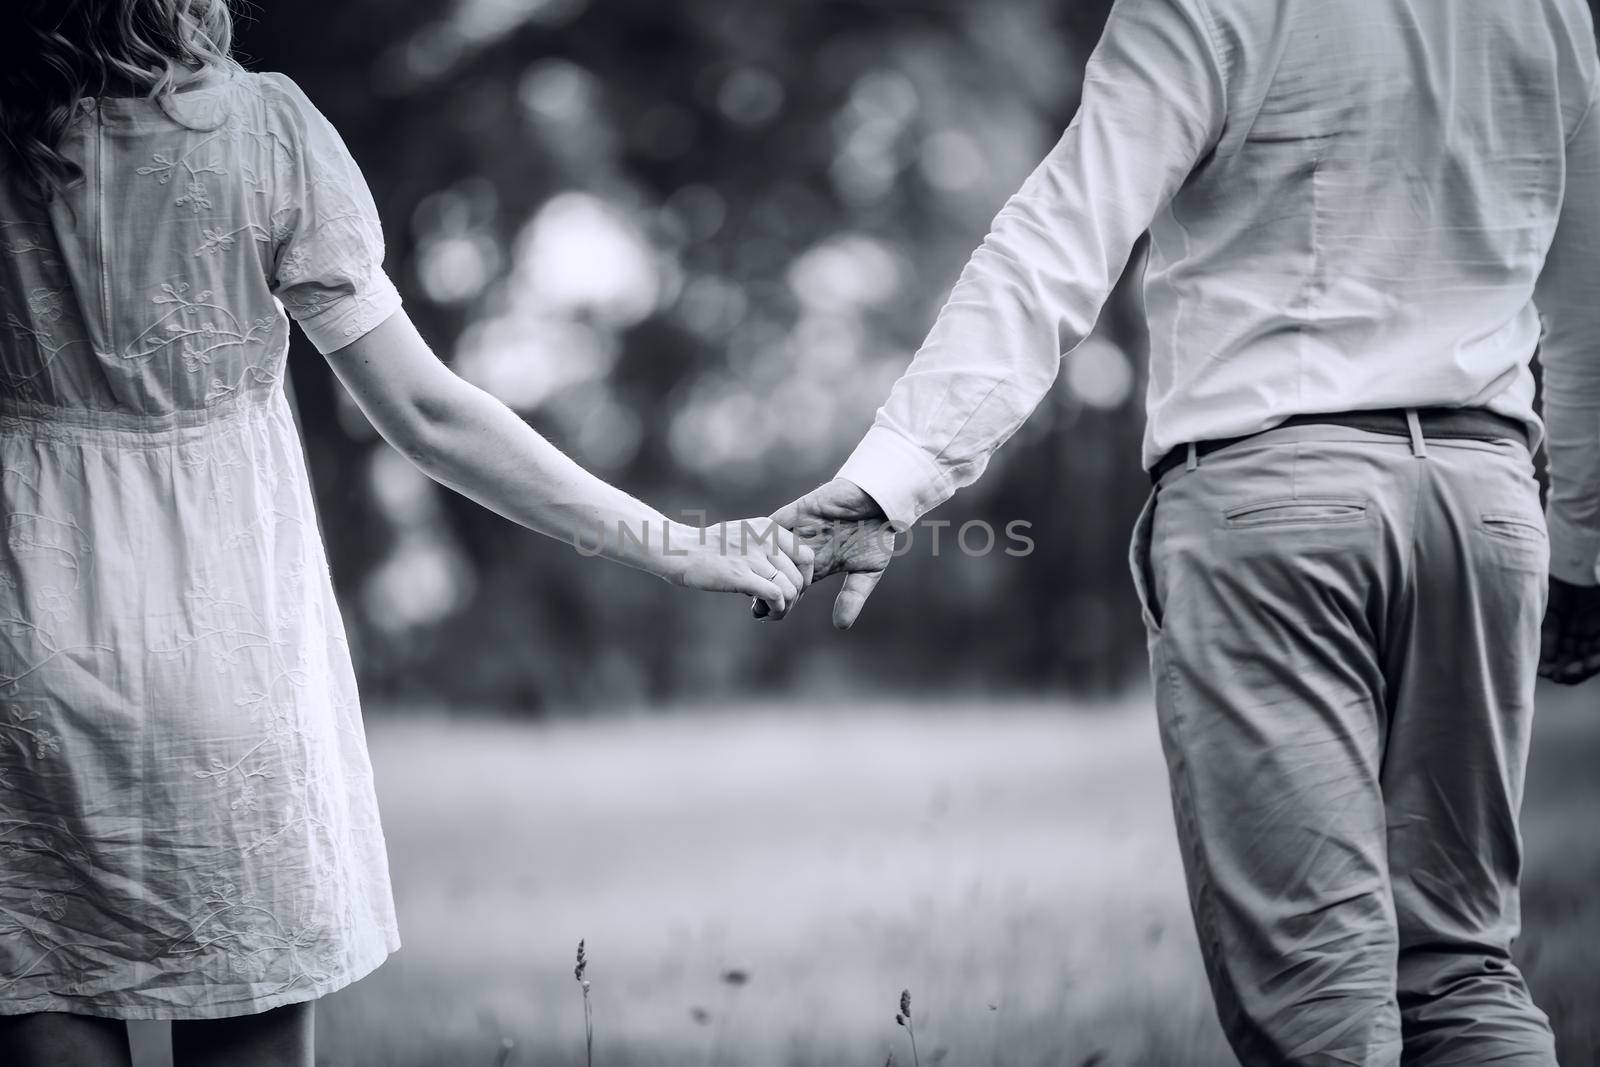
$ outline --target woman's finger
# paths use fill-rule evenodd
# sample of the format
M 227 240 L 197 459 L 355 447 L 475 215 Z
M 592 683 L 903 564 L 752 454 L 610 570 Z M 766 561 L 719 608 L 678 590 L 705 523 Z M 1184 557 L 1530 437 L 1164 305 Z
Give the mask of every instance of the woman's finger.
M 767 558 L 793 585 L 797 594 L 807 586 L 802 574 L 795 561 L 781 552 L 774 551 L 768 554 Z
M 766 604 L 768 612 L 786 611 L 787 605 L 784 590 L 776 581 L 762 578 L 751 571 L 744 571 L 735 579 L 732 591 L 754 597 L 757 601 Z
M 774 614 L 780 617 L 790 609 L 798 598 L 799 590 L 793 579 L 781 570 L 775 573 L 771 580 L 783 593 L 783 601 L 778 605 Z
M 794 531 L 778 526 L 777 531 L 776 543 L 783 557 L 794 564 L 796 579 L 802 592 L 811 585 L 815 577 L 815 553 Z
M 783 554 L 796 563 L 797 567 L 803 569 L 814 565 L 814 553 L 793 530 L 768 520 L 770 539 Z

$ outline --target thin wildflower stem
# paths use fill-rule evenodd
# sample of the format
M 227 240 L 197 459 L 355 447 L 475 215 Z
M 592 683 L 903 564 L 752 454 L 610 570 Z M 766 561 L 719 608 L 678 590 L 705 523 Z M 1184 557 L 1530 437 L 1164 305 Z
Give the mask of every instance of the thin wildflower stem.
M 895 1016 L 896 1023 L 907 1031 L 913 1054 L 913 1067 L 921 1067 L 915 1038 L 911 1004 L 911 996 L 908 990 L 903 990 L 900 996 L 899 1003 L 899 1010 Z
M 586 1048 L 586 1067 L 593 1067 L 593 1019 L 590 993 L 591 985 L 585 976 L 587 965 L 586 947 L 584 939 L 580 939 L 577 948 L 574 976 L 579 983 L 582 991 L 584 1012 Z

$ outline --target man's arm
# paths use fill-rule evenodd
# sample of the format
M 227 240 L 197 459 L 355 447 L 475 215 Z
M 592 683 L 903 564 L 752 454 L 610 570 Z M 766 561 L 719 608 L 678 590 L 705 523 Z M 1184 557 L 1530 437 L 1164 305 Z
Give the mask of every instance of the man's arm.
M 1544 402 L 1551 481 L 1548 515 L 1551 553 L 1550 604 L 1544 627 L 1540 675 L 1574 685 L 1600 672 L 1600 470 L 1600 105 L 1600 83 L 1597 79 L 1585 114 L 1568 139 L 1565 200 L 1534 298 L 1545 324 L 1540 351 L 1544 372 Z
M 1087 67 L 1081 105 L 1061 141 L 999 213 L 990 233 L 971 258 L 924 344 L 839 475 L 867 491 L 894 522 L 909 524 L 981 475 L 992 453 L 1020 427 L 1052 385 L 1063 353 L 1077 346 L 1090 332 L 1135 243 L 1220 135 L 1226 113 L 1224 72 L 1214 49 L 1206 0 L 1118 0 Z
M 1599 82 L 1587 113 L 1574 130 L 1568 145 L 1565 196 L 1556 232 L 1538 283 L 1535 301 L 1545 325 L 1539 353 L 1544 372 L 1544 401 L 1551 480 L 1549 511 L 1553 577 L 1572 585 L 1595 585 L 1600 552 L 1600 105 Z
M 971 258 L 926 340 L 836 479 L 778 511 L 775 521 L 800 533 L 817 551 L 816 579 L 843 571 L 847 579 L 834 607 L 834 624 L 851 627 L 892 556 L 892 525 L 906 527 L 983 473 L 990 456 L 1029 416 L 1057 377 L 1061 355 L 1087 337 L 1139 237 L 1219 138 L 1226 115 L 1225 73 L 1214 48 L 1207 0 L 1118 0 L 1087 66 L 1080 108 L 1061 140 L 997 216 L 987 237 Z

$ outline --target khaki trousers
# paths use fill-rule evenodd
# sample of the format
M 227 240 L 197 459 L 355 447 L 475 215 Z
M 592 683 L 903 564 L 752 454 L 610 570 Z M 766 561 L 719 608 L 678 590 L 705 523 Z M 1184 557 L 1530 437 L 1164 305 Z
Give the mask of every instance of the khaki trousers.
M 1147 625 L 1159 721 L 1196 928 L 1223 1028 L 1243 1064 L 1462 1064 L 1549 1065 L 1555 1063 L 1552 1035 L 1509 955 L 1519 927 L 1520 811 L 1549 552 L 1531 460 L 1524 443 L 1403 438 L 1331 426 L 1304 426 L 1267 432 L 1166 473 L 1134 532 L 1131 562 Z

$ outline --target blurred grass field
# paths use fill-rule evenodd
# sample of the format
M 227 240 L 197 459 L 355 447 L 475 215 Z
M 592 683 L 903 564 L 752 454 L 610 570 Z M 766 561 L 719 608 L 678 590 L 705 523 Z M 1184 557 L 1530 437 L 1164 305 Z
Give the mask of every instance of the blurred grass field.
M 416 716 L 373 717 L 372 742 L 406 947 L 375 975 L 325 1002 L 319 1016 L 319 1061 L 334 1065 L 493 1064 L 510 1039 L 509 1064 L 550 1066 L 583 1063 L 582 998 L 571 972 L 577 939 L 588 939 L 598 1065 L 785 1065 L 910 1064 L 909 1048 L 892 1018 L 900 988 L 912 989 L 922 1062 L 952 1065 L 1231 1064 L 1212 1016 L 1189 923 L 1153 718 L 1141 701 L 1067 714 L 1048 703 L 926 710 L 884 704 L 863 710 L 782 707 L 535 725 Z M 1529 858 L 1521 955 L 1536 993 L 1558 1028 L 1566 1067 L 1600 1062 L 1600 715 L 1592 687 L 1543 693 L 1525 820 Z M 742 986 L 722 980 L 730 970 L 749 976 Z

